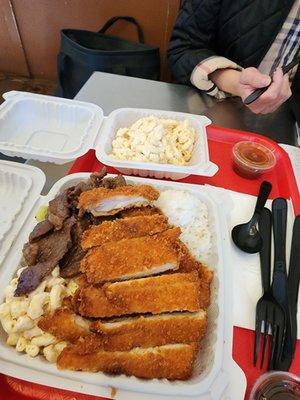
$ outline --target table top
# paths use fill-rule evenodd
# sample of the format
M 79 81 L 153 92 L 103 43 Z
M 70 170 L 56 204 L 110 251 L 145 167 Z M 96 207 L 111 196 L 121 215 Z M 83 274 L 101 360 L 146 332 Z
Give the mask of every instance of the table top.
M 212 120 L 212 123 L 220 126 L 259 133 L 267 136 L 278 142 L 292 145 L 296 145 L 296 136 L 295 121 L 287 103 L 282 106 L 279 110 L 269 115 L 256 115 L 249 111 L 242 103 L 239 98 L 229 98 L 219 101 L 189 86 L 160 82 L 99 72 L 95 71 L 74 99 L 89 102 L 99 105 L 107 115 L 116 108 L 129 107 L 159 109 L 205 115 Z M 57 165 L 30 160 L 26 163 L 39 167 L 45 172 L 47 179 L 43 192 L 47 192 L 57 180 L 66 174 L 72 163 Z
M 91 102 L 97 104 L 104 110 L 104 114 L 107 115 L 116 108 L 127 107 L 158 109 L 204 115 L 211 119 L 212 123 L 223 127 L 249 131 L 265 135 L 280 143 L 295 145 L 295 120 L 287 102 L 275 112 L 268 115 L 254 115 L 236 96 L 222 100 L 218 100 L 190 86 L 160 82 L 99 72 L 95 72 L 79 92 L 75 99 Z

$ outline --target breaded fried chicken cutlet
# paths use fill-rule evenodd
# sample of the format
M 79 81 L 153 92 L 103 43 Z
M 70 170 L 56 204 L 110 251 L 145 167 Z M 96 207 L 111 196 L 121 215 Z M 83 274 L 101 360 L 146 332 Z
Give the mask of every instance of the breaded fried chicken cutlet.
M 193 312 L 198 311 L 202 308 L 199 299 L 199 290 L 200 284 L 197 272 L 189 273 L 177 273 L 112 283 L 107 283 L 99 287 L 91 285 L 77 289 L 74 299 L 74 306 L 77 312 L 83 316 L 89 317 L 100 318 L 125 315 L 135 313 L 148 313 L 157 314 L 166 312 L 181 311 L 189 311 Z
M 101 246 L 108 242 L 116 242 L 122 239 L 127 239 L 153 235 L 168 229 L 169 225 L 166 217 L 158 214 L 143 216 L 137 216 L 129 218 L 119 219 L 112 221 L 106 221 L 99 225 L 92 226 L 82 234 L 81 248 L 88 249 L 97 246 Z
M 55 310 L 52 314 L 50 314 L 42 317 L 38 322 L 38 327 L 46 332 L 50 333 L 59 339 L 71 342 L 73 343 L 80 338 L 90 334 L 89 327 L 89 322 L 85 320 L 80 316 L 75 314 L 72 310 L 65 308 Z
M 149 379 L 159 378 L 163 378 L 171 380 L 186 380 L 192 375 L 194 361 L 197 353 L 197 344 L 192 343 L 190 344 L 170 344 L 163 346 L 146 348 L 135 348 L 129 351 L 122 352 L 118 351 L 114 352 L 108 352 L 101 349 L 83 355 L 78 352 L 78 346 L 80 350 L 80 344 L 70 345 L 65 348 L 58 357 L 57 364 L 59 369 L 81 370 L 82 371 L 95 372 L 100 371 L 116 375 L 117 374 L 133 375 L 137 377 Z
M 173 227 L 174 233 L 167 233 L 167 231 L 157 235 L 140 237 L 131 239 L 125 239 L 115 242 L 106 243 L 101 246 L 90 249 L 88 253 L 81 262 L 80 271 L 85 273 L 89 283 L 95 284 L 110 281 L 138 278 L 161 273 L 170 270 L 174 270 L 178 269 L 178 256 L 173 244 L 180 234 L 180 229 Z
M 78 208 L 79 208 L 83 211 L 89 212 L 96 216 L 114 215 L 120 211 L 128 208 L 146 206 L 150 205 L 152 201 L 156 200 L 159 196 L 159 192 L 151 186 L 145 185 L 140 185 L 132 186 L 128 185 L 128 186 L 119 187 L 114 189 L 100 188 L 96 188 L 81 194 L 79 198 Z
M 177 313 L 178 312 L 156 315 L 150 315 L 118 319 L 111 322 L 96 321 L 91 324 L 91 330 L 97 333 L 97 339 L 100 335 L 102 339 L 102 345 L 105 351 L 124 351 L 129 350 L 135 347 L 152 347 L 175 343 L 187 343 L 200 341 L 205 334 L 207 323 L 207 318 L 206 311 L 200 310 L 199 312 L 191 313 L 187 312 Z M 91 348 L 93 348 L 93 342 L 91 339 Z
M 190 253 L 187 247 L 184 243 L 179 240 L 176 242 L 176 246 L 179 258 L 179 272 L 186 272 L 197 271 L 199 275 L 200 281 L 200 292 L 199 294 L 200 298 L 200 302 L 203 308 L 207 308 L 210 303 L 210 285 L 212 281 L 213 277 L 213 272 L 200 262 L 197 261 Z
M 142 216 L 158 214 L 162 214 L 162 213 L 158 208 L 151 206 L 145 206 L 143 207 L 137 208 L 137 207 L 125 209 L 125 210 L 119 212 L 117 216 L 117 217 L 122 218 L 126 218 L 138 216 Z

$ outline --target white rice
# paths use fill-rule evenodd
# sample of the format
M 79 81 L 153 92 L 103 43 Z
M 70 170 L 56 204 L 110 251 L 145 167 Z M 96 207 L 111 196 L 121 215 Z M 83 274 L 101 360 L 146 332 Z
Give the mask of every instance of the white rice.
M 167 217 L 170 223 L 171 224 L 180 227 L 182 232 L 180 238 L 187 246 L 194 257 L 199 261 L 206 263 L 210 256 L 212 243 L 211 233 L 209 229 L 208 214 L 208 210 L 206 204 L 204 203 L 195 196 L 186 191 L 174 190 L 167 190 L 162 192 L 155 204 Z

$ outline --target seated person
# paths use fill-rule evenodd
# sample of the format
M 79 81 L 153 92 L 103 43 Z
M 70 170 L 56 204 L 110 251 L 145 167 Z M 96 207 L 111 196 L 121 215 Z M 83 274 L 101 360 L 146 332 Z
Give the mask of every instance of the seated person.
M 299 54 L 300 36 L 300 0 L 243 0 L 239 1 L 229 0 L 184 0 L 173 30 L 168 53 L 169 64 L 174 77 L 178 82 L 187 84 L 191 83 L 199 89 L 219 99 L 224 98 L 229 95 L 239 96 L 243 100 L 256 89 L 267 86 L 273 78 L 271 85 L 258 99 L 248 106 L 255 113 L 267 114 L 274 111 L 294 93 L 299 94 L 299 81 L 300 69 L 297 64 L 288 74 L 284 75 L 280 67 L 289 63 Z

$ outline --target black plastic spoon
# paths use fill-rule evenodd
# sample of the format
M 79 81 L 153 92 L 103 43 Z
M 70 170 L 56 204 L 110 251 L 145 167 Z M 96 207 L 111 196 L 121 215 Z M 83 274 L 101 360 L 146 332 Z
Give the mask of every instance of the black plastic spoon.
M 259 252 L 261 250 L 263 243 L 262 237 L 261 236 L 257 229 L 257 225 L 259 218 L 260 214 L 264 207 L 272 188 L 271 182 L 263 181 L 260 188 L 255 208 L 254 213 L 252 217 L 249 222 L 237 225 L 232 230 L 232 238 L 235 245 L 243 251 L 251 254 Z

